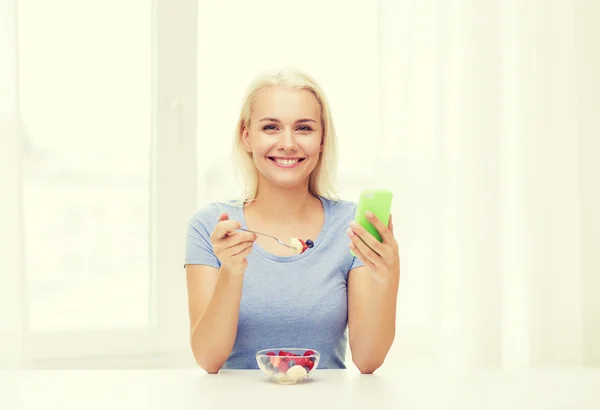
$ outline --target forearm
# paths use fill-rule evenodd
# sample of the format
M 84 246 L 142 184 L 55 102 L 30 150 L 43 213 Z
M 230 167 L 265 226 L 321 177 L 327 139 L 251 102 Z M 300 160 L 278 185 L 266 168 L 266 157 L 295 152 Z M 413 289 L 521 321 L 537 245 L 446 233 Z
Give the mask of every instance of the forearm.
M 226 361 L 232 349 L 236 338 L 240 303 L 242 291 L 243 275 L 235 275 L 222 268 L 219 273 L 213 294 L 204 313 L 196 323 L 191 334 L 191 346 L 196 362 L 209 373 L 217 373 Z
M 369 297 L 367 302 L 360 306 L 361 311 L 349 332 L 352 360 L 362 373 L 372 373 L 382 365 L 395 337 L 396 317 L 396 305 L 398 285 L 398 279 L 392 279 L 387 283 L 378 283 L 371 281 L 369 291 Z

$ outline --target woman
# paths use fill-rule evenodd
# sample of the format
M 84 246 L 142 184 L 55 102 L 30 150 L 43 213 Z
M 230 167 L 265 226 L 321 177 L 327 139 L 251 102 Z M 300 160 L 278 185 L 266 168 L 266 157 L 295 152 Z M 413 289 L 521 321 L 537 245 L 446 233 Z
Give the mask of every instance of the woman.
M 321 352 L 319 368 L 345 368 L 346 345 L 348 340 L 353 362 L 362 373 L 371 373 L 381 366 L 394 339 L 396 302 L 399 280 L 399 256 L 391 222 L 387 227 L 376 219 L 371 219 L 383 238 L 382 244 L 353 221 L 356 204 L 337 199 L 333 188 L 336 152 L 336 137 L 328 103 L 319 85 L 309 75 L 296 71 L 285 71 L 261 76 L 251 84 L 242 107 L 234 143 L 234 153 L 245 187 L 243 198 L 238 201 L 212 203 L 197 212 L 190 220 L 185 264 L 186 268 L 192 350 L 197 364 L 209 373 L 216 373 L 221 369 L 257 369 L 255 352 L 262 349 L 282 347 L 309 348 Z M 240 228 L 266 233 L 289 242 L 289 238 L 311 239 L 314 245 L 299 254 L 267 237 L 244 231 Z

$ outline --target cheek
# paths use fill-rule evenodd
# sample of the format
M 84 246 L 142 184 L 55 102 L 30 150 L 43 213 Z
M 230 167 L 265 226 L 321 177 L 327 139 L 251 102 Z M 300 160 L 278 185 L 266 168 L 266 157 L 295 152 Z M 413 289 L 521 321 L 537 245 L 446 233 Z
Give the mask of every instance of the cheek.
M 267 154 L 272 148 L 273 144 L 270 140 L 269 138 L 265 138 L 261 136 L 262 137 L 256 138 L 254 140 L 253 147 L 253 151 L 255 156 L 263 156 Z
M 321 145 L 319 140 L 318 139 L 314 139 L 309 142 L 304 143 L 302 146 L 303 151 L 312 157 L 317 157 L 319 154 L 321 150 Z

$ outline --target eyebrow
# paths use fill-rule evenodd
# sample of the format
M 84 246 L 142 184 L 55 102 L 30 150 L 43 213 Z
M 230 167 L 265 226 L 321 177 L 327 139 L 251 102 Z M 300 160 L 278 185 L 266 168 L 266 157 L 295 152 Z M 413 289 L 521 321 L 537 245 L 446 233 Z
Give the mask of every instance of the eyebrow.
M 279 119 L 270 117 L 266 117 L 260 120 L 261 121 L 267 121 L 280 123 L 281 122 Z M 311 122 L 316 123 L 316 121 L 312 119 L 308 118 L 303 118 L 305 119 L 300 119 L 295 122 L 298 123 L 302 123 Z

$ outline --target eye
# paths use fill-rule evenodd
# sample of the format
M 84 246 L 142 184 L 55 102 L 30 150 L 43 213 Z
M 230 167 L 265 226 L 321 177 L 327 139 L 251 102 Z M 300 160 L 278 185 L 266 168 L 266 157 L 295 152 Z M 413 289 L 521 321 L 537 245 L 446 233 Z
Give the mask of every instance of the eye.
M 268 124 L 270 125 L 265 125 L 263 128 L 263 130 L 272 130 L 276 129 L 276 126 L 272 124 Z
M 300 131 L 312 131 L 312 128 L 310 126 L 304 125 L 302 126 L 301 126 L 298 128 L 302 130 Z

